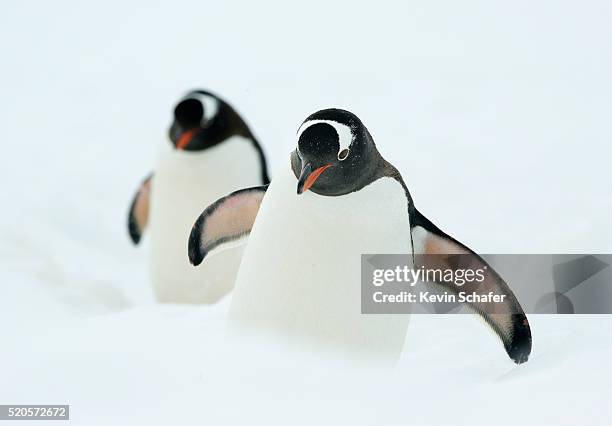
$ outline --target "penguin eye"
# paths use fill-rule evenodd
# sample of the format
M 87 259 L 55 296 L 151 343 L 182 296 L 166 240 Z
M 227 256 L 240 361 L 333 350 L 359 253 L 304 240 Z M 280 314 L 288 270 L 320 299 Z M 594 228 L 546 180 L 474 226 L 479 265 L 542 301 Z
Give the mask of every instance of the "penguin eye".
M 350 152 L 348 148 L 346 148 L 342 150 L 338 153 L 338 159 L 339 161 L 343 161 L 348 157 L 349 153 Z

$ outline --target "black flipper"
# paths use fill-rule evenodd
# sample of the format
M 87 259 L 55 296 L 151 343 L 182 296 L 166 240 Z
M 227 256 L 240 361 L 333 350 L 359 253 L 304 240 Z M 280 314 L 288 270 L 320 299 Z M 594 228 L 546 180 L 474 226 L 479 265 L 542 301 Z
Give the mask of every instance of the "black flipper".
M 140 241 L 145 228 L 148 222 L 151 184 L 153 176 L 152 173 L 146 178 L 144 179 L 139 188 L 131 203 L 128 216 L 128 231 L 132 241 L 137 245 Z
M 460 290 L 469 293 L 473 292 L 485 295 L 492 290 L 496 294 L 506 295 L 504 303 L 466 303 L 489 324 L 502 341 L 509 356 L 515 363 L 519 364 L 527 361 L 531 351 L 532 339 L 528 320 L 522 308 L 512 291 L 495 270 L 488 265 L 486 261 L 467 247 L 442 231 L 414 208 L 411 212 L 411 229 L 415 259 L 415 267 L 423 266 L 428 269 L 483 269 L 487 271 L 483 282 L 467 283 L 460 287 L 443 282 L 437 282 L 446 290 L 455 294 Z
M 189 260 L 195 266 L 199 265 L 207 255 L 212 252 L 237 245 L 249 235 L 255 220 L 268 185 L 264 185 L 237 191 L 218 200 L 205 209 L 195 222 L 189 238 L 188 249 Z

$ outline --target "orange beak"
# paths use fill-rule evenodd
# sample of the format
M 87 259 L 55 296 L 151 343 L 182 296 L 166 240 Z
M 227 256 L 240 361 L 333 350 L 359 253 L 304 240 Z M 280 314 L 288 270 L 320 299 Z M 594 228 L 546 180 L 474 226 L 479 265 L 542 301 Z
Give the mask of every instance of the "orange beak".
M 176 144 L 176 148 L 179 149 L 184 149 L 195 136 L 197 134 L 198 130 L 199 129 L 192 129 L 186 131 L 182 133 L 178 140 Z
M 298 182 L 297 193 L 298 195 L 303 193 L 309 190 L 315 182 L 325 170 L 332 166 L 332 164 L 328 164 L 318 168 L 313 171 L 310 164 L 306 164 L 302 169 Z

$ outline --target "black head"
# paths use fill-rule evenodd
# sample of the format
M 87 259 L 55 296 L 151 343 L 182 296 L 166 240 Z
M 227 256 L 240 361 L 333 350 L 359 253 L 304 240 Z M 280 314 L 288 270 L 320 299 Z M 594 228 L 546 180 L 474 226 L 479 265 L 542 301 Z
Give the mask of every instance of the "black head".
M 386 163 L 379 154 L 372 138 L 368 131 L 359 118 L 350 112 L 339 109 L 325 109 L 312 114 L 303 122 L 298 131 L 298 147 L 291 155 L 291 163 L 293 171 L 298 180 L 297 193 L 301 194 L 309 190 L 321 195 L 332 196 L 342 195 L 359 190 L 381 176 L 381 169 Z
M 202 90 L 193 90 L 180 100 L 174 110 L 174 119 L 169 131 L 170 140 L 177 149 L 188 151 L 201 151 L 217 144 L 234 135 L 251 136 L 247 126 L 239 116 L 228 104 L 212 93 Z

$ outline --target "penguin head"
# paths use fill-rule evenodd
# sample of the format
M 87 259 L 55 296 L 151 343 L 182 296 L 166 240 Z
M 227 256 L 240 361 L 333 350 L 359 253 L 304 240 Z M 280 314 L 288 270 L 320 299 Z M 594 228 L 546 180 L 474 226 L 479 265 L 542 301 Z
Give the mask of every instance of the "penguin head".
M 192 90 L 175 105 L 173 122 L 169 130 L 170 139 L 176 149 L 187 151 L 201 151 L 222 141 L 235 134 L 250 135 L 246 125 L 234 110 L 217 96 L 204 90 Z
M 359 118 L 350 112 L 339 109 L 325 109 L 310 115 L 302 124 L 298 130 L 298 142 L 296 150 L 291 154 L 291 163 L 294 174 L 298 180 L 297 193 L 301 194 L 310 190 L 320 195 L 335 196 L 357 191 L 372 181 L 378 167 L 380 156 L 368 131 Z

